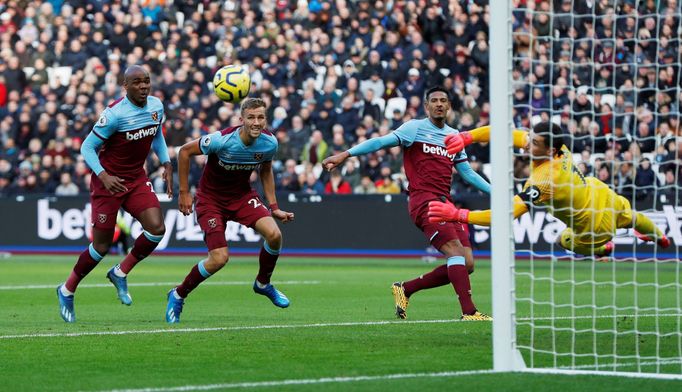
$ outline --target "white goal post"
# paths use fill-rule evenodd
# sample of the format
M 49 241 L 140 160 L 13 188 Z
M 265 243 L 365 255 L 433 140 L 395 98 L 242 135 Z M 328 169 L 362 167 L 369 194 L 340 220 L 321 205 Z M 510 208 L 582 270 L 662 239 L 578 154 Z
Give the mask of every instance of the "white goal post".
M 631 207 L 649 217 L 674 243 L 664 250 L 635 239 L 632 228 L 619 230 L 614 239 L 617 253 L 608 262 L 567 252 L 555 244 L 549 249 L 536 249 L 532 241 L 514 236 L 513 199 L 523 178 L 519 178 L 512 141 L 512 130 L 521 127 L 513 116 L 516 90 L 521 86 L 527 93 L 528 125 L 539 120 L 532 95 L 538 87 L 550 98 L 554 85 L 551 75 L 543 84 L 531 78 L 514 80 L 514 67 L 525 59 L 531 68 L 538 66 L 554 67 L 532 57 L 536 36 L 533 24 L 526 32 L 530 50 L 522 55 L 514 53 L 513 8 L 519 1 L 490 0 L 489 68 L 491 141 L 491 238 L 493 338 L 493 370 L 569 374 L 597 374 L 682 380 L 682 289 L 680 251 L 682 243 L 682 207 L 674 195 L 681 194 L 682 160 L 678 159 L 673 182 L 663 176 L 663 162 L 653 154 L 629 155 L 623 150 L 605 182 L 618 192 L 628 174 L 625 165 L 634 165 L 633 172 L 643 160 L 656 160 L 657 177 L 651 191 L 652 203 L 642 202 L 637 194 L 641 189 L 633 187 Z M 544 116 L 556 122 L 570 107 L 570 114 L 562 119 L 562 127 L 576 127 L 573 99 L 582 94 L 588 98 L 594 123 L 604 113 L 611 115 L 608 121 L 625 128 L 617 110 L 607 111 L 624 102 L 616 102 L 624 79 L 616 79 L 616 73 L 625 69 L 632 74 L 631 102 L 637 111 L 625 121 L 633 121 L 631 134 L 625 135 L 631 143 L 654 139 L 658 149 L 669 137 L 639 133 L 640 113 L 649 110 L 658 125 L 662 118 L 672 118 L 666 126 L 679 128 L 668 132 L 677 147 L 682 149 L 682 104 L 674 101 L 665 107 L 654 97 L 650 106 L 642 102 L 642 94 L 648 87 L 657 98 L 667 69 L 674 68 L 676 78 L 668 94 L 682 100 L 682 63 L 682 10 L 678 1 L 677 10 L 663 9 L 666 1 L 656 2 L 660 15 L 650 14 L 643 0 L 588 2 L 593 8 L 580 15 L 568 12 L 568 5 L 560 0 L 548 0 L 543 8 L 517 10 L 516 15 L 528 15 L 542 27 L 547 22 L 549 34 L 542 35 L 550 62 L 556 50 L 561 50 L 562 61 L 573 61 L 575 51 L 589 47 L 590 51 L 580 64 L 570 63 L 571 74 L 583 64 L 593 70 L 589 79 L 571 80 L 563 88 L 570 92 L 569 104 L 560 111 L 549 104 Z M 677 45 L 676 60 L 664 62 L 660 51 L 651 64 L 637 52 L 630 57 L 595 60 L 602 47 L 623 45 L 620 28 L 632 30 L 630 18 L 635 22 L 633 42 L 634 53 L 643 39 L 657 45 L 669 38 L 655 35 L 662 28 L 641 32 L 651 25 L 645 18 L 654 18 L 657 26 L 670 23 L 672 17 L 677 28 L 670 42 Z M 560 16 L 574 24 L 585 20 L 586 26 L 613 30 L 605 37 L 595 34 L 565 36 L 553 30 Z M 595 153 L 595 139 L 588 135 L 582 138 L 574 129 L 567 133 L 571 150 L 579 138 L 591 153 L 590 163 L 596 165 L 613 158 L 613 152 Z M 612 126 L 607 148 L 614 149 L 619 136 Z M 599 75 L 600 67 L 610 66 L 612 74 Z M 614 9 L 594 10 L 608 2 Z M 570 2 L 571 11 L 583 2 L 574 0 Z M 547 224 L 539 224 L 537 230 L 551 230 Z M 546 213 L 547 222 L 553 222 L 551 215 Z M 596 109 L 608 104 L 602 113 Z M 573 160 L 578 165 L 579 151 Z M 637 85 L 641 76 L 645 84 Z

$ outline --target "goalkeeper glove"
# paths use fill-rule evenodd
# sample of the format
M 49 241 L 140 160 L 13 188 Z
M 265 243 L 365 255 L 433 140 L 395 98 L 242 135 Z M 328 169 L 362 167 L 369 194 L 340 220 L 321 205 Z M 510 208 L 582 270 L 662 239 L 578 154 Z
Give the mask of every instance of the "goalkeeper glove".
M 463 150 L 466 146 L 470 145 L 473 141 L 473 135 L 469 132 L 464 132 L 456 134 L 448 134 L 445 138 L 444 143 L 445 141 L 446 148 L 449 154 L 456 154 Z
M 451 203 L 447 202 L 431 201 L 429 204 L 428 216 L 431 223 L 438 223 L 446 221 L 451 221 L 464 223 L 468 223 L 469 213 L 469 209 L 458 209 Z

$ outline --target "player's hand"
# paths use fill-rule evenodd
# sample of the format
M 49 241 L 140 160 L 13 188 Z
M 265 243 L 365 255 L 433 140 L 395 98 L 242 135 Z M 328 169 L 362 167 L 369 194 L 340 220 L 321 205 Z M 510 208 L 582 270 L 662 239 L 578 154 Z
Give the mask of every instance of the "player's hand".
M 118 177 L 109 175 L 106 171 L 102 171 L 98 176 L 98 177 L 105 187 L 112 195 L 119 192 L 125 192 L 129 189 L 123 185 L 124 180 Z
M 431 223 L 437 223 L 449 221 L 468 223 L 469 209 L 458 209 L 450 202 L 431 201 L 429 204 L 428 216 Z
M 173 170 L 172 165 L 169 161 L 163 165 L 164 167 L 163 178 L 166 185 L 166 192 L 168 196 L 169 200 L 173 198 Z
M 286 223 L 294 220 L 294 213 L 290 212 L 287 212 L 280 209 L 279 209 L 272 211 L 272 216 L 277 219 L 283 223 Z
M 465 147 L 473 142 L 473 138 L 470 132 L 464 132 L 457 134 L 448 134 L 445 138 L 444 142 L 447 150 L 449 154 L 456 154 L 462 151 Z
M 181 213 L 186 216 L 190 215 L 193 211 L 193 198 L 190 192 L 186 191 L 180 191 L 179 193 L 178 208 Z
M 345 161 L 350 155 L 347 151 L 328 157 L 323 160 L 322 164 L 324 168 L 328 171 L 330 171 L 337 167 Z

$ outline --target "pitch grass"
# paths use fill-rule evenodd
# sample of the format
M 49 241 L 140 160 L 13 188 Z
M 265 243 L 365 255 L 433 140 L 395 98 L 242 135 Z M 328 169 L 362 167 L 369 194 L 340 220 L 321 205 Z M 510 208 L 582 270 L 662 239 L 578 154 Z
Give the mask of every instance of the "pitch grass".
M 107 269 L 121 257 L 109 256 L 84 282 L 76 297 L 77 324 L 67 325 L 59 318 L 54 287 L 68 275 L 75 257 L 59 256 L 16 256 L 0 261 L 0 337 L 15 334 L 14 338 L 0 338 L 0 378 L 3 390 L 106 390 L 130 388 L 163 388 L 220 384 L 226 388 L 236 383 L 290 380 L 317 380 L 328 377 L 351 377 L 478 370 L 492 368 L 491 324 L 486 322 L 461 323 L 457 322 L 417 323 L 430 320 L 452 320 L 460 313 L 451 286 L 421 292 L 411 299 L 408 324 L 394 319 L 390 283 L 411 278 L 434 268 L 417 260 L 281 258 L 274 282 L 290 281 L 278 286 L 290 297 L 293 306 L 284 310 L 273 307 L 266 298 L 253 294 L 250 284 L 258 268 L 254 258 L 236 258 L 187 300 L 181 324 L 169 327 L 164 323 L 165 296 L 172 282 L 179 282 L 197 260 L 193 257 L 153 257 L 139 265 L 129 279 L 131 284 L 169 282 L 158 286 L 131 286 L 134 305 L 128 308 L 117 301 L 113 287 L 86 287 L 93 284 L 109 284 L 104 277 Z M 589 390 L 598 385 L 600 390 L 672 390 L 682 388 L 682 382 L 608 377 L 517 374 L 479 374 L 462 376 L 422 377 L 272 386 L 260 384 L 260 388 L 292 391 L 333 390 L 514 390 L 523 391 L 559 388 L 565 391 Z M 472 279 L 475 302 L 482 311 L 491 311 L 490 264 L 480 260 Z M 536 276 L 571 277 L 594 276 L 590 262 L 571 267 L 535 262 Z M 534 347 L 559 346 L 568 338 L 535 328 Z M 657 324 L 660 331 L 679 332 L 679 317 L 651 319 L 638 318 L 639 325 Z M 154 331 L 150 333 L 111 334 L 76 336 L 29 337 L 15 335 L 107 332 Z M 679 335 L 658 346 L 661 357 L 678 356 Z M 658 293 L 660 304 L 679 304 L 679 291 Z M 640 280 L 651 279 L 655 268 L 653 264 L 637 266 Z M 534 293 L 539 300 L 553 290 L 541 281 L 534 284 Z M 575 290 L 576 303 L 592 301 L 593 290 Z M 638 298 L 639 302 L 653 304 L 652 291 L 642 290 Z M 519 294 L 528 294 L 532 285 L 519 277 Z M 624 280 L 632 277 L 632 265 L 615 274 Z M 536 366 L 554 361 L 537 353 L 533 356 Z M 592 327 L 592 320 L 567 320 L 582 328 Z M 158 331 L 219 328 L 220 330 L 168 333 Z M 571 294 L 555 284 L 555 299 Z M 592 341 L 578 334 L 579 346 L 592 346 Z M 527 344 L 530 340 L 521 327 L 518 340 Z M 548 316 L 546 309 L 535 306 L 535 316 Z M 680 374 L 680 364 L 660 370 Z M 529 308 L 519 304 L 520 317 L 529 316 Z M 659 280 L 676 269 L 658 270 Z M 28 285 L 46 285 L 50 288 L 18 289 Z M 571 315 L 569 310 L 557 309 L 557 315 Z M 533 325 L 551 325 L 552 321 L 535 321 Z M 528 264 L 520 264 L 519 271 L 528 271 Z M 389 321 L 389 324 L 357 324 Z M 575 314 L 592 314 L 580 309 Z M 240 326 L 261 328 L 235 329 Z M 603 347 L 610 349 L 611 339 Z

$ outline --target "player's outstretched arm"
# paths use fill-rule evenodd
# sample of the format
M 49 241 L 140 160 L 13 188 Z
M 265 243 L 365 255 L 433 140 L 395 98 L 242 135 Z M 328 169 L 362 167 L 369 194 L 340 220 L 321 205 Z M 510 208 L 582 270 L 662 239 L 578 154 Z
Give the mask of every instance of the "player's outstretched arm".
M 353 147 L 346 151 L 329 157 L 323 160 L 323 166 L 326 170 L 330 171 L 338 166 L 351 156 L 356 156 L 363 155 L 377 151 L 381 149 L 398 146 L 400 142 L 399 138 L 393 133 L 389 133 L 389 134 L 379 137 L 367 140 Z
M 272 169 L 272 161 L 268 161 L 261 164 L 260 173 L 260 177 L 265 196 L 270 204 L 269 205 L 272 212 L 272 216 L 284 223 L 294 220 L 294 213 L 281 210 L 277 203 L 275 191 L 274 176 Z
M 490 142 L 490 136 L 491 128 L 489 125 L 474 129 L 470 131 L 447 135 L 444 141 L 449 154 L 456 154 L 463 150 L 467 146 L 475 142 L 478 143 Z M 513 132 L 513 143 L 515 148 L 526 148 L 528 141 L 528 132 L 520 129 L 515 129 Z
M 487 210 L 471 211 L 467 209 L 458 209 L 451 202 L 430 201 L 428 214 L 430 223 L 438 223 L 448 221 L 467 223 L 484 226 L 490 226 L 491 218 L 491 210 Z M 514 219 L 529 211 L 527 206 L 518 195 L 514 197 Z
M 193 198 L 189 190 L 189 179 L 190 157 L 203 154 L 200 148 L 200 139 L 196 139 L 187 143 L 180 148 L 178 155 L 179 187 L 179 196 L 178 205 L 179 211 L 185 215 L 188 215 L 192 213 Z

